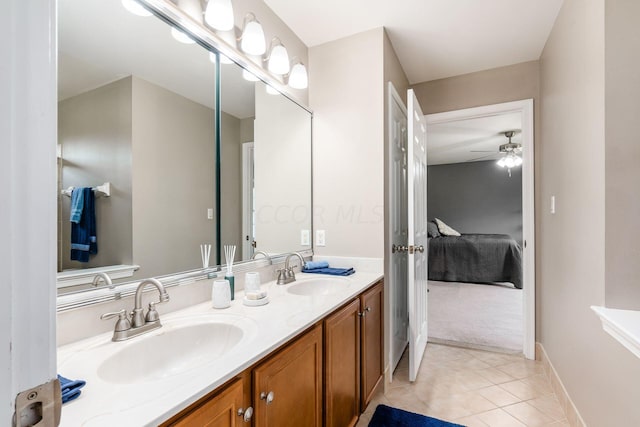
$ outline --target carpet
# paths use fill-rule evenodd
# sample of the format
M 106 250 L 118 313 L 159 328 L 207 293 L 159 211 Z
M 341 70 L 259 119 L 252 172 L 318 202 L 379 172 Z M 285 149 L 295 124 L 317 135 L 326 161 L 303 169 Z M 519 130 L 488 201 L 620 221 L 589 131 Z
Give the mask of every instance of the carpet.
M 418 414 L 380 404 L 377 407 L 368 426 L 371 427 L 463 427 L 463 426 Z
M 520 353 L 523 347 L 523 292 L 509 284 L 477 284 L 454 282 L 429 281 L 428 312 L 428 335 L 430 341 L 448 344 L 455 344 L 484 349 Z

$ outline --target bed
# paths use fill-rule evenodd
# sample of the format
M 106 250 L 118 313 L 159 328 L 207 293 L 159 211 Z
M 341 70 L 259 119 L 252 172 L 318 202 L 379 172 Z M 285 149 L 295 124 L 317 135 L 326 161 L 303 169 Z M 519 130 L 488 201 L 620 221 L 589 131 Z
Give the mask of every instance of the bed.
M 522 289 L 522 250 L 519 244 L 508 235 L 500 234 L 463 234 L 459 236 L 443 236 L 429 238 L 428 251 L 428 280 L 478 283 L 501 282 L 511 282 L 517 289 Z

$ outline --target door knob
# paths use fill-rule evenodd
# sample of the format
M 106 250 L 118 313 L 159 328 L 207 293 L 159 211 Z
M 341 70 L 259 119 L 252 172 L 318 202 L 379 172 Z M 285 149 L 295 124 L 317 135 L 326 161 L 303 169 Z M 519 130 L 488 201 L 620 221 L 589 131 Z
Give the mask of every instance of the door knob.
M 392 253 L 402 253 L 407 251 L 408 249 L 408 247 L 403 245 L 397 245 L 393 244 L 392 247 Z
M 408 246 L 408 250 L 410 254 L 414 254 L 414 252 L 418 252 L 423 253 L 424 251 L 424 246 L 422 245 L 418 246 L 410 245 Z

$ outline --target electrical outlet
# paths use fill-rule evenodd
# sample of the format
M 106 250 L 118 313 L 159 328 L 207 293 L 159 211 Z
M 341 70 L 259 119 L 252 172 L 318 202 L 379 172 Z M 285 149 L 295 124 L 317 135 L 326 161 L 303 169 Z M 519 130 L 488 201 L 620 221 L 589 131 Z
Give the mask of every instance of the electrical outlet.
M 212 220 L 213 218 L 213 208 L 208 208 L 207 211 L 207 219 Z
M 301 230 L 301 240 L 300 244 L 303 246 L 309 246 L 310 244 L 310 231 L 306 229 L 302 229 L 304 230 Z
M 326 245 L 325 238 L 325 230 L 317 230 L 316 233 L 316 242 L 315 242 L 317 246 L 324 246 Z

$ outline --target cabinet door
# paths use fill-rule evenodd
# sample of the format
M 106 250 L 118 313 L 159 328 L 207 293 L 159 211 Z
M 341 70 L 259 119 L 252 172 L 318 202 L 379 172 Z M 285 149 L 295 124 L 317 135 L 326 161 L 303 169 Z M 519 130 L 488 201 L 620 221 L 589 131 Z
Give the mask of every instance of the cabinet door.
M 322 326 L 317 326 L 253 370 L 253 382 L 254 386 L 253 399 L 255 410 L 255 427 L 320 427 L 322 423 Z
M 239 427 L 244 425 L 243 417 L 238 415 L 238 409 L 242 408 L 243 400 L 243 382 L 239 379 L 227 387 L 221 392 L 186 415 L 170 425 L 177 427 L 190 427 L 194 426 L 211 427 Z
M 324 323 L 325 345 L 325 424 L 328 427 L 341 427 L 354 426 L 358 420 L 360 407 L 360 302 L 357 298 L 351 303 L 328 317 Z
M 362 373 L 361 412 L 365 410 L 382 378 L 383 372 L 383 310 L 384 306 L 383 291 L 383 282 L 380 282 L 360 296 L 361 305 L 361 309 L 363 313 L 361 337 L 362 342 L 361 346 L 362 350 Z

